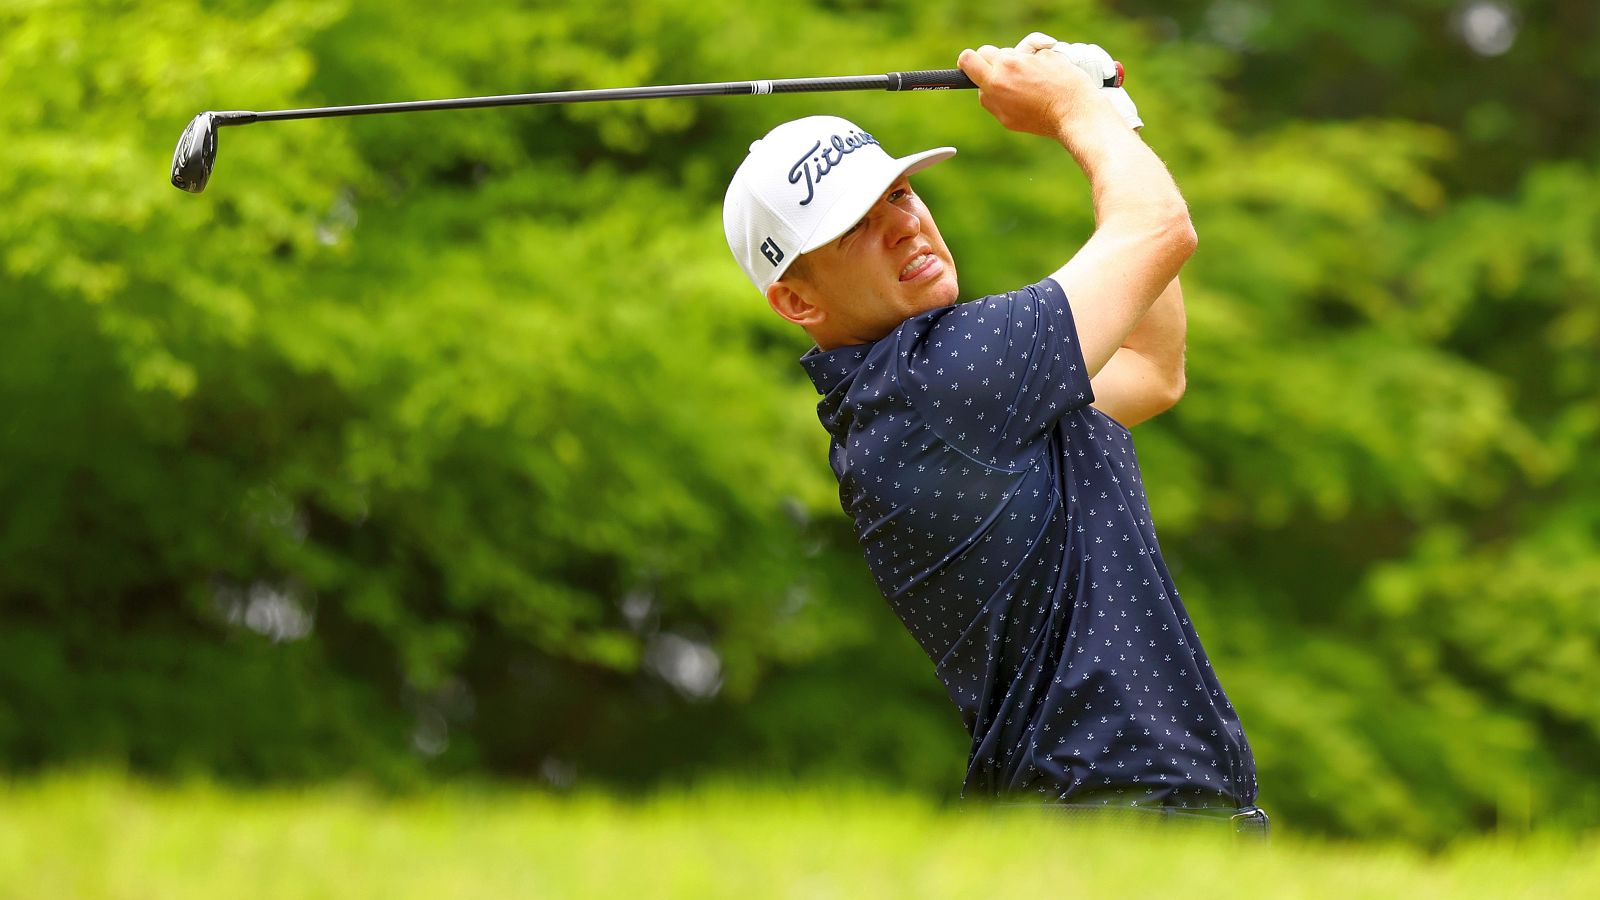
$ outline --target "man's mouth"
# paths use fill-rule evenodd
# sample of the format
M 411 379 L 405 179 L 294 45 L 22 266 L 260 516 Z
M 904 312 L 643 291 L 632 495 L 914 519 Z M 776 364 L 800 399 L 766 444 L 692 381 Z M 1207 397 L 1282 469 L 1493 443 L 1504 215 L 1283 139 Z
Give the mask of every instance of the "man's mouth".
M 928 272 L 930 268 L 939 264 L 937 257 L 932 252 L 924 251 L 908 262 L 900 272 L 899 279 L 902 282 L 910 281 Z

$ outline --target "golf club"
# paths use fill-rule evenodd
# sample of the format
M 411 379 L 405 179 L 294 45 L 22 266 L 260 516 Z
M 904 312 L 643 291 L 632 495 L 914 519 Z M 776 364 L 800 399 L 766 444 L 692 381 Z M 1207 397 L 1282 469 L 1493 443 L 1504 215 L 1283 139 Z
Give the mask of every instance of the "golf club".
M 180 137 L 173 155 L 171 181 L 174 186 L 194 194 L 204 191 L 216 161 L 218 128 L 257 122 L 472 108 L 703 96 L 825 92 L 869 90 L 904 91 L 976 88 L 975 84 L 959 69 L 894 72 L 878 75 L 802 78 L 549 92 L 270 111 L 206 111 L 193 118 Z M 1117 76 L 1104 82 L 1108 88 L 1120 85 L 1123 71 L 1119 62 Z

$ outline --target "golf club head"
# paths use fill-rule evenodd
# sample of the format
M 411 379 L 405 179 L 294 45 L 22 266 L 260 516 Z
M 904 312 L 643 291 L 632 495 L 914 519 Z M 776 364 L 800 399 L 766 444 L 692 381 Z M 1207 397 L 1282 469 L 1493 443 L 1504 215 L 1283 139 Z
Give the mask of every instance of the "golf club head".
M 217 150 L 216 119 L 213 112 L 203 112 L 194 117 L 181 135 L 173 155 L 171 181 L 174 186 L 191 193 L 199 193 L 204 190 L 212 170 Z

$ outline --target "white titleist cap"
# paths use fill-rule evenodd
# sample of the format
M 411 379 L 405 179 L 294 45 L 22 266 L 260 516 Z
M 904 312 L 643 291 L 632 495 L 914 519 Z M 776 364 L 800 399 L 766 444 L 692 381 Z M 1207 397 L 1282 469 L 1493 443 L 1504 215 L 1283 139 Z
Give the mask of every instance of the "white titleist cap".
M 781 124 L 750 146 L 749 153 L 734 175 L 726 193 L 723 213 L 725 233 L 730 249 L 750 280 L 764 293 L 800 255 L 829 243 L 858 222 L 897 179 L 955 155 L 956 149 L 947 146 L 895 159 L 885 152 L 874 137 L 846 119 L 833 116 L 811 116 Z

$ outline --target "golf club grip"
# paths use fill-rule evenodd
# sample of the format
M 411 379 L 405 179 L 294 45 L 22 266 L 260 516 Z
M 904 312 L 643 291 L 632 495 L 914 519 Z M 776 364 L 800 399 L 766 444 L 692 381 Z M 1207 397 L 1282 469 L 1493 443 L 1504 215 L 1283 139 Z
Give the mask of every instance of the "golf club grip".
M 890 85 L 886 89 L 892 91 L 915 90 L 964 89 L 977 88 L 975 84 L 961 69 L 947 69 L 943 70 L 924 70 L 888 73 Z M 1109 88 L 1120 87 L 1123 82 L 1123 65 L 1118 61 L 1116 76 L 1104 80 L 1103 87 Z
M 922 70 L 888 73 L 889 83 L 887 90 L 900 91 L 959 89 L 973 89 L 977 86 L 961 69 L 944 69 L 940 70 Z

